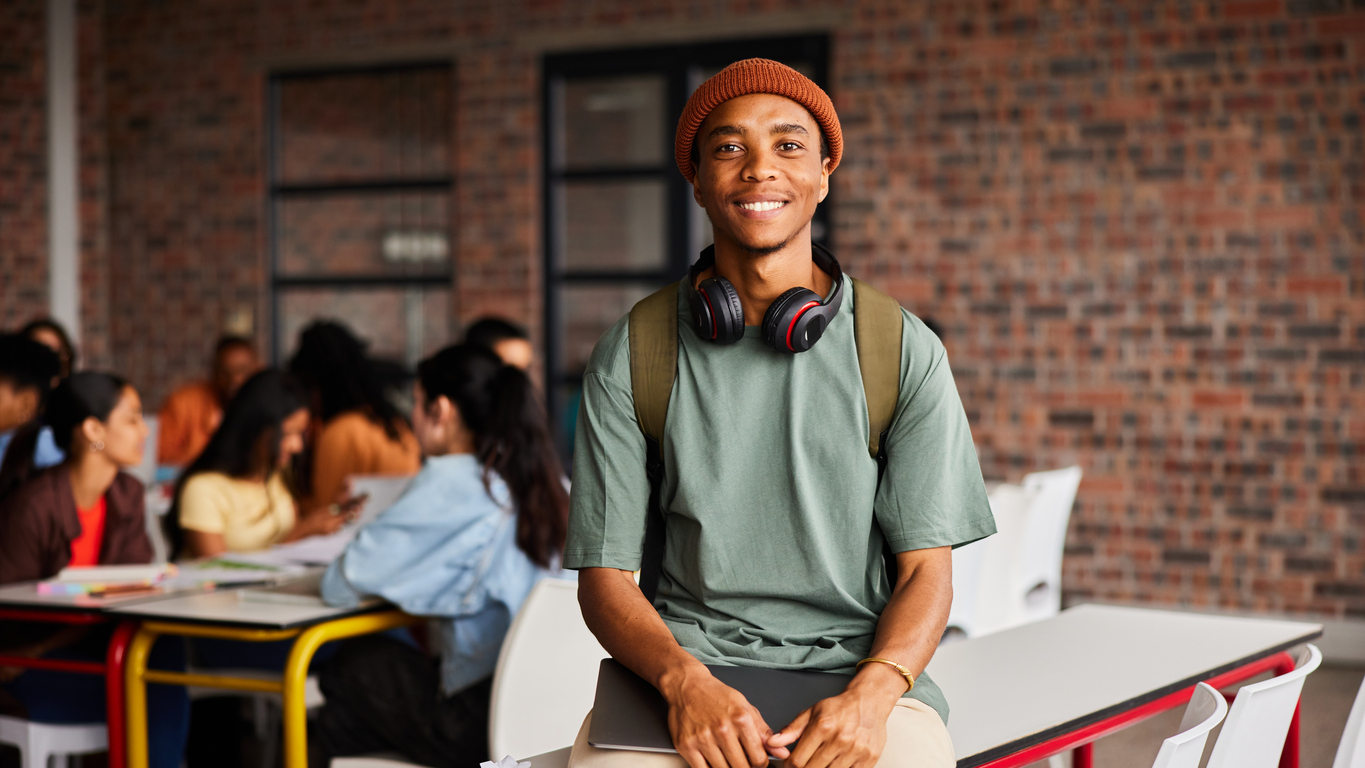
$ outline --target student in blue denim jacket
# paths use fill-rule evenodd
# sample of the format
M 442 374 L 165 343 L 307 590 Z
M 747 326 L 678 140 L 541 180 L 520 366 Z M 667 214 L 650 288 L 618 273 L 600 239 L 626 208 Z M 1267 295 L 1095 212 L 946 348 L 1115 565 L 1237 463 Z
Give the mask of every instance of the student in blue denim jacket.
M 410 614 L 435 617 L 437 661 L 388 635 L 349 640 L 320 670 L 320 685 L 327 699 L 310 738 L 310 766 L 327 766 L 332 757 L 390 750 L 425 766 L 476 766 L 488 756 L 487 733 L 491 680 L 500 646 L 513 618 L 535 583 L 558 568 L 567 526 L 567 495 L 540 401 L 527 376 L 482 347 L 466 344 L 449 347 L 419 364 L 412 423 L 427 460 L 399 501 L 363 528 L 323 578 L 322 595 L 330 605 L 353 605 L 366 596 L 381 596 Z

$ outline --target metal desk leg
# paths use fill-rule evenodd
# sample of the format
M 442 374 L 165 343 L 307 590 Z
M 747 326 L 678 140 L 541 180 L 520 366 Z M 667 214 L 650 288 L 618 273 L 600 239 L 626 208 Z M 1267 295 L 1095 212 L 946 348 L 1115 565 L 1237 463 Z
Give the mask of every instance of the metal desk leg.
M 1072 768 L 1092 768 L 1093 764 L 1093 742 L 1089 742 L 1076 747 L 1073 751 Z
M 116 628 L 109 642 L 106 652 L 105 670 L 106 712 L 108 735 L 108 768 L 126 768 L 125 737 L 126 733 L 124 683 L 126 651 L 138 626 L 136 621 L 123 621 Z
M 368 614 L 319 624 L 301 633 L 295 641 L 284 670 L 283 694 L 284 768 L 307 768 L 308 762 L 306 705 L 304 700 L 306 679 L 310 662 L 319 647 L 328 641 L 378 632 L 418 622 L 422 620 L 396 611 Z
M 146 690 L 145 677 L 150 651 L 159 633 L 144 626 L 136 631 L 128 647 L 124 661 L 126 741 L 126 768 L 147 768 L 149 759 Z

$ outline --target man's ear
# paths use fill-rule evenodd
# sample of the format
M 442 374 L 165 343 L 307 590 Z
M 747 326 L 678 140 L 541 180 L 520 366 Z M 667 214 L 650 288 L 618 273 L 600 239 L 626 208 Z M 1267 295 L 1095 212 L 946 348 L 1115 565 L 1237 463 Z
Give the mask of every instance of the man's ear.
M 826 157 L 822 159 L 822 166 L 819 197 L 817 201 L 822 203 L 828 195 L 829 189 L 829 179 L 831 172 L 829 168 L 830 158 Z
M 699 177 L 700 169 L 698 165 L 694 164 L 692 166 L 694 174 L 692 184 L 692 188 L 694 200 L 698 206 L 704 208 L 704 204 L 701 195 L 699 181 Z

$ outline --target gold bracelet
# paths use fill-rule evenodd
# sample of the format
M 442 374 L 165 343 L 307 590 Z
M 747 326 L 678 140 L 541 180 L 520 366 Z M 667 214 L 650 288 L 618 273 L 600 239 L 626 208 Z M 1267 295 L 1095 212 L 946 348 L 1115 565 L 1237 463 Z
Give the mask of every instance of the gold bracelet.
M 855 670 L 859 669 L 865 664 L 874 662 L 883 663 L 891 666 L 904 677 L 909 686 L 908 692 L 914 689 L 914 675 L 910 669 L 892 660 L 878 657 L 870 657 L 862 660 L 855 665 Z

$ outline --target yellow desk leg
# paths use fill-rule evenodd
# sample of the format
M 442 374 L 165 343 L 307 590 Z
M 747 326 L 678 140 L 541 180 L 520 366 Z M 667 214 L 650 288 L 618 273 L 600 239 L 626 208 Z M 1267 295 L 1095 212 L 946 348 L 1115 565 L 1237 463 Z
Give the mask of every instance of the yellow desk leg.
M 295 640 L 284 671 L 283 685 L 284 768 L 308 768 L 307 737 L 307 716 L 304 698 L 306 679 L 310 662 L 319 647 L 329 641 L 378 632 L 419 622 L 423 620 L 395 610 L 341 619 L 316 625 L 306 630 Z M 129 764 L 129 768 L 145 768 Z
M 148 749 L 148 732 L 145 676 L 150 651 L 159 633 L 144 626 L 136 632 L 128 648 L 125 663 L 125 707 L 127 768 L 147 768 L 149 760 Z

